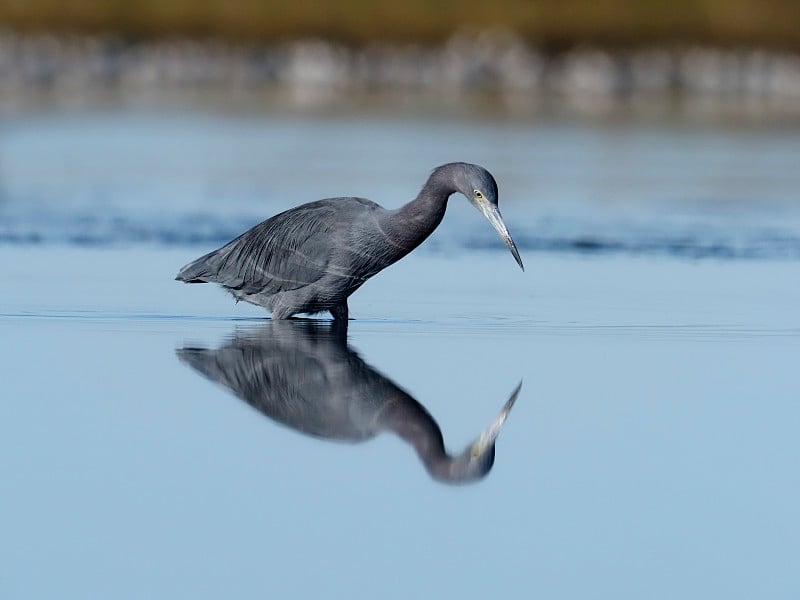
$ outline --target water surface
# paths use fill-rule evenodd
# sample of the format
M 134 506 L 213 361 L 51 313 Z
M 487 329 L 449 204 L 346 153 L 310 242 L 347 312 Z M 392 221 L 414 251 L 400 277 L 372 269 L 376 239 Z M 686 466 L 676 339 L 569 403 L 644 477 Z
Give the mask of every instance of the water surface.
M 281 115 L 111 113 L 103 115 L 36 115 L 8 120 L 0 131 L 0 243 L 103 245 L 130 243 L 221 245 L 244 229 L 285 208 L 324 197 L 358 195 L 394 208 L 413 198 L 434 166 L 459 159 L 485 165 L 499 180 L 501 206 L 521 250 L 590 253 L 660 254 L 687 257 L 796 259 L 800 257 L 800 133 L 767 129 L 693 129 L 671 123 L 658 125 L 512 121 L 408 119 L 379 117 L 302 118 Z M 463 201 L 455 201 L 427 249 L 451 250 L 501 247 L 495 236 Z
M 0 597 L 403 597 L 796 598 L 800 560 L 798 441 L 800 422 L 800 280 L 798 272 L 797 136 L 790 132 L 437 122 L 153 115 L 37 116 L 6 123 L 0 138 L 0 315 L 2 382 L 0 409 Z M 301 201 L 338 194 L 362 194 L 394 207 L 413 195 L 432 166 L 455 158 L 485 163 L 500 181 L 501 207 L 527 264 L 523 275 L 475 210 L 454 199 L 442 226 L 422 248 L 369 282 L 351 299 L 352 321 L 344 342 L 297 336 L 284 339 L 286 349 L 321 366 L 301 368 L 362 390 L 375 381 L 436 424 L 448 453 L 459 454 L 495 417 L 521 379 L 524 385 L 498 439 L 494 464 L 483 478 L 458 487 L 433 478 L 408 427 L 342 441 L 316 435 L 256 410 L 224 384 L 215 383 L 180 360 L 181 349 L 222 350 L 239 340 L 261 340 L 250 357 L 265 365 L 265 314 L 210 286 L 186 286 L 172 280 L 179 267 L 262 217 Z M 296 394 L 309 378 L 286 368 L 272 384 Z M 392 405 L 355 412 L 362 425 Z

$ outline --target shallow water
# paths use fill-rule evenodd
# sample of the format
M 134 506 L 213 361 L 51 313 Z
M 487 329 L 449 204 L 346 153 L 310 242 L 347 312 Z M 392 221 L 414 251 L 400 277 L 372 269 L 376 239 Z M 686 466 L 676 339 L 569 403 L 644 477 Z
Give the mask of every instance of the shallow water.
M 796 598 L 800 557 L 798 446 L 800 419 L 800 286 L 795 252 L 798 176 L 789 166 L 798 144 L 792 134 L 757 131 L 704 132 L 541 126 L 378 123 L 376 132 L 355 122 L 109 116 L 95 119 L 35 118 L 5 127 L 2 137 L 0 325 L 3 393 L 0 403 L 0 597 L 64 597 L 446 597 Z M 501 206 L 527 263 L 524 275 L 474 211 L 454 201 L 442 226 L 422 248 L 367 283 L 350 301 L 354 320 L 344 340 L 305 324 L 276 334 L 263 312 L 210 286 L 187 286 L 173 281 L 176 269 L 247 223 L 297 202 L 334 193 L 360 193 L 394 206 L 414 192 L 430 166 L 454 158 L 486 162 L 501 182 Z M 229 389 L 181 360 L 182 348 L 218 359 L 227 346 L 243 353 L 252 372 L 269 374 L 267 399 L 302 398 L 311 378 L 328 386 L 321 423 L 341 422 L 337 442 L 304 419 L 261 414 Z M 438 429 L 450 454 L 459 454 L 491 423 L 521 379 L 523 387 L 498 438 L 494 465 L 483 479 L 455 487 L 435 478 L 415 442 Z M 593 246 L 605 231 L 609 240 L 638 240 L 647 245 Z M 233 371 L 219 360 L 216 380 Z M 308 151 L 311 138 L 324 140 L 316 151 Z M 250 350 L 232 340 L 256 340 Z
M 796 264 L 783 262 L 690 262 L 659 258 L 530 256 L 528 274 L 522 277 L 506 254 L 473 252 L 457 260 L 423 253 L 409 258 L 370 282 L 353 299 L 348 345 L 371 368 L 405 391 L 432 415 L 451 453 L 461 452 L 493 418 L 520 379 L 522 391 L 497 442 L 496 462 L 487 477 L 466 487 L 451 487 L 433 480 L 409 443 L 391 431 L 355 444 L 316 439 L 271 420 L 180 362 L 176 348 L 224 346 L 233 334 L 262 335 L 262 314 L 213 288 L 179 285 L 169 276 L 194 250 L 14 248 L 3 250 L 10 267 L 0 285 L 4 392 L 0 418 L 3 588 L 6 597 L 99 596 L 333 595 L 404 597 L 418 593 L 459 596 L 728 597 L 794 597 L 800 532 L 795 516 L 800 487 L 797 471 L 800 382 L 797 372 L 800 332 Z

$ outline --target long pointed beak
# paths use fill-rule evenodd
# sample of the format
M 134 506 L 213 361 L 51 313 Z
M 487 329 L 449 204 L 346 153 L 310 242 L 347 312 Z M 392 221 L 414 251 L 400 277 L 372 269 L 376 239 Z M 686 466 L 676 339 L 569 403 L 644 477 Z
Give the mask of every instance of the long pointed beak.
M 520 381 L 508 400 L 492 423 L 483 431 L 477 439 L 470 447 L 470 452 L 473 458 L 479 456 L 494 444 L 520 392 L 522 385 L 522 381 Z
M 499 209 L 495 206 L 484 200 L 484 201 L 475 203 L 479 209 L 499 234 L 511 252 L 520 268 L 524 271 L 524 267 L 516 246 L 504 222 Z

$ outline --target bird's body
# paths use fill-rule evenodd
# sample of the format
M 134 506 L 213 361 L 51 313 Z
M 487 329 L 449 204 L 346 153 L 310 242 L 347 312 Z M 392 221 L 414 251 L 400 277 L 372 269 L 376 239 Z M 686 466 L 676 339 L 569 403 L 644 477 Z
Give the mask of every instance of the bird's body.
M 416 199 L 397 210 L 388 210 L 367 199 L 353 197 L 331 198 L 308 203 L 288 210 L 262 222 L 221 248 L 197 259 L 181 269 L 176 279 L 189 283 L 218 282 L 237 298 L 269 309 L 275 319 L 288 318 L 296 314 L 329 311 L 336 320 L 348 318 L 347 298 L 376 273 L 404 257 L 426 239 L 440 223 L 445 213 L 448 197 L 455 192 L 472 190 L 470 199 L 498 229 L 520 265 L 518 253 L 500 217 L 496 202 L 497 188 L 493 178 L 485 169 L 464 163 L 452 163 L 435 169 Z

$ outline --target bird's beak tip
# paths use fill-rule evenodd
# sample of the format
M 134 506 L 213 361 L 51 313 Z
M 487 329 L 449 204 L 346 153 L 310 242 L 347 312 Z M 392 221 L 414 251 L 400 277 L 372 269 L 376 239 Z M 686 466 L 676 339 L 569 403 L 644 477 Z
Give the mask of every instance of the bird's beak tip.
M 486 201 L 475 204 L 479 210 L 480 210 L 500 236 L 512 254 L 515 260 L 523 272 L 525 270 L 517 248 L 508 230 L 496 205 L 491 205 Z
M 524 273 L 525 270 L 524 265 L 519 254 L 515 245 L 512 246 L 513 240 L 510 245 L 507 241 L 507 243 L 517 264 Z M 510 240 L 510 235 L 509 238 Z

